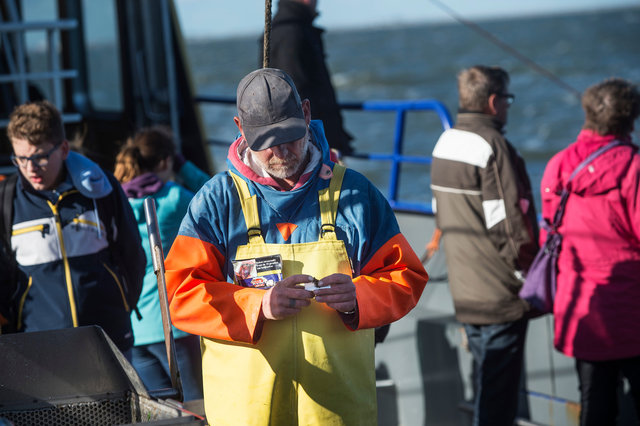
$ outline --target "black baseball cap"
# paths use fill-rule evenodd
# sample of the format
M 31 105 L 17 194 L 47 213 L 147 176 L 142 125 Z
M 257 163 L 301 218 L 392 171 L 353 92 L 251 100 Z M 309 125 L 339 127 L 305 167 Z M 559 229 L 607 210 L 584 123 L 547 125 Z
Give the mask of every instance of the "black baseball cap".
M 272 68 L 264 68 L 253 71 L 240 81 L 237 90 L 237 110 L 245 137 L 251 150 L 258 151 L 282 144 L 292 142 L 306 136 L 307 126 L 299 95 L 290 76 L 281 70 Z

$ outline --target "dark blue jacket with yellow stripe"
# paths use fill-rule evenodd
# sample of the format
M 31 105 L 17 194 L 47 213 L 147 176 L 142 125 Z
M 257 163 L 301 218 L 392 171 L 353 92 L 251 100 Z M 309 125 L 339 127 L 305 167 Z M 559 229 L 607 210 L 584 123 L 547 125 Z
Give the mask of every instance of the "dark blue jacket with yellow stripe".
M 145 257 L 133 212 L 117 180 L 90 160 L 71 151 L 65 163 L 66 179 L 53 191 L 36 191 L 19 176 L 15 190 L 11 236 L 11 248 L 17 267 L 17 283 L 3 283 L 3 287 L 14 288 L 10 295 L 3 291 L 2 306 L 10 305 L 16 330 L 28 332 L 99 324 L 122 351 L 133 346 L 130 313 L 138 301 L 144 275 Z

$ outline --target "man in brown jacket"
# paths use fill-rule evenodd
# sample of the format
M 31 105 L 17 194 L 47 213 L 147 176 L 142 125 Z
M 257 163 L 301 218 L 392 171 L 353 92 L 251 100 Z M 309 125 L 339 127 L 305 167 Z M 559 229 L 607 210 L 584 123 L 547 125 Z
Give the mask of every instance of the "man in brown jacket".
M 498 67 L 475 66 L 458 73 L 459 111 L 455 127 L 444 132 L 434 148 L 431 181 L 438 228 L 442 230 L 451 291 L 458 320 L 463 323 L 475 364 L 474 425 L 513 425 L 518 406 L 518 390 L 522 367 L 527 321 L 526 317 L 527 305 L 518 295 L 522 280 L 537 251 L 538 232 L 530 182 L 522 159 L 502 133 L 514 96 L 508 92 L 509 75 Z

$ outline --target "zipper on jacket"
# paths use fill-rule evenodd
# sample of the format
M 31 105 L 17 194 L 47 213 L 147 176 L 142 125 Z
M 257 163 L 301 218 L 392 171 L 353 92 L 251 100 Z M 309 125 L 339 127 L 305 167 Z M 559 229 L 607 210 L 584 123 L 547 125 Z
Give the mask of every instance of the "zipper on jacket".
M 102 230 L 102 232 L 106 232 L 100 228 L 102 227 L 97 223 L 93 221 L 82 219 L 76 217 L 72 219 L 72 223 L 75 224 L 82 224 L 91 226 L 95 228 L 99 231 Z
M 75 299 L 72 280 L 69 263 L 64 243 L 64 241 L 61 220 L 59 215 L 58 206 L 59 202 L 63 199 L 64 196 L 77 191 L 78 190 L 74 190 L 61 194 L 58 198 L 55 204 L 54 204 L 47 200 L 47 203 L 51 209 L 54 216 L 56 229 L 58 236 L 65 274 L 65 278 L 73 326 L 78 327 L 77 309 Z
M 18 313 L 17 324 L 17 330 L 20 331 L 22 327 L 22 313 L 24 305 L 28 292 L 29 292 L 32 285 L 32 278 L 33 277 L 29 276 L 28 285 L 27 283 L 27 288 L 21 297 L 19 303 Z
M 112 276 L 121 295 L 126 312 L 130 312 L 130 308 L 127 302 L 124 289 L 117 276 L 113 270 L 111 269 L 103 262 L 104 263 L 102 263 L 104 267 L 110 274 Z
M 36 225 L 23 228 L 15 230 L 12 231 L 12 236 L 15 236 L 24 234 L 32 232 L 41 232 L 43 239 L 45 235 L 49 233 L 49 224 L 38 224 L 40 225 Z

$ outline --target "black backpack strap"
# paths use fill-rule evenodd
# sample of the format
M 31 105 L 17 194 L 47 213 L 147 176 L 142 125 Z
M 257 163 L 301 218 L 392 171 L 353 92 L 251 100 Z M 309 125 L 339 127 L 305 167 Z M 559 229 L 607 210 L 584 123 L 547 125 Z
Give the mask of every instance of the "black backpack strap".
M 18 177 L 16 173 L 0 181 L 0 201 L 2 208 L 0 215 L 0 238 L 2 239 L 0 249 L 0 262 L 2 274 L 6 274 L 0 281 L 2 288 L 0 288 L 0 308 L 2 314 L 9 323 L 2 325 L 0 335 L 4 332 L 12 332 L 16 331 L 16 315 L 14 303 L 17 286 L 17 267 L 11 246 L 11 238 L 13 218 L 13 202 Z
M 13 215 L 13 201 L 15 194 L 15 190 L 18 178 L 17 174 L 13 174 L 0 182 L 0 201 L 2 208 L 2 213 L 0 216 L 0 234 L 8 254 L 11 252 L 11 238 Z

